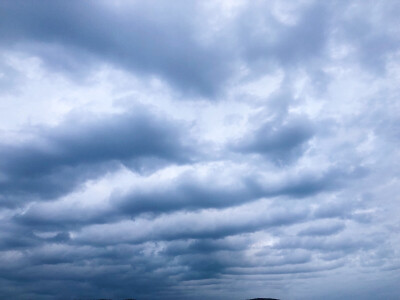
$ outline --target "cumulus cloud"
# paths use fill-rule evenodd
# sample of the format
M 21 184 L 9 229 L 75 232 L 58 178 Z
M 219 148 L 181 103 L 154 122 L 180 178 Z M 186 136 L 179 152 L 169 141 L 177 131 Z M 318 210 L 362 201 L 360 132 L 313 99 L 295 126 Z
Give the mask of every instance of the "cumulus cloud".
M 112 298 L 159 299 L 244 299 L 262 297 L 285 299 L 397 299 L 400 261 L 399 242 L 399 136 L 398 131 L 399 27 L 398 14 L 400 7 L 395 1 L 355 1 L 351 2 L 283 1 L 173 1 L 5 1 L 0 2 L 0 269 L 0 298 L 21 299 Z

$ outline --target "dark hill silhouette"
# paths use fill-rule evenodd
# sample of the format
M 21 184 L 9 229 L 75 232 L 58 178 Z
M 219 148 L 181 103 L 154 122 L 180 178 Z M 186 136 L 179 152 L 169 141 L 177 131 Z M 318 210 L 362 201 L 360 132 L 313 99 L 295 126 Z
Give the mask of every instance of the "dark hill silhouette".
M 247 300 L 278 300 L 280 299 L 270 298 L 254 298 L 250 299 Z

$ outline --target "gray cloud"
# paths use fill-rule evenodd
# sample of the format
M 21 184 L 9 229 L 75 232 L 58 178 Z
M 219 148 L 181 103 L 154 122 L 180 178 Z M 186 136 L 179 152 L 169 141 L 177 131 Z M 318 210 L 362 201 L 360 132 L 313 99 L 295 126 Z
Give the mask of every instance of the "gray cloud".
M 24 43 L 31 47 L 53 67 L 62 71 L 81 72 L 81 63 L 91 62 L 92 66 L 100 58 L 140 73 L 159 75 L 174 85 L 186 91 L 210 95 L 215 94 L 230 71 L 230 65 L 225 56 L 230 51 L 218 44 L 210 46 L 204 45 L 191 34 L 198 29 L 195 21 L 190 15 L 195 13 L 197 4 L 181 2 L 172 5 L 157 1 L 150 3 L 129 3 L 127 9 L 120 10 L 107 7 L 106 3 L 90 1 L 83 4 L 77 1 L 64 2 L 60 1 L 46 1 L 42 3 L 5 1 L 2 5 L 2 29 L 3 43 L 19 45 Z M 51 47 L 40 47 L 40 42 L 51 45 Z M 171 14 L 163 13 L 167 9 Z M 35 10 L 35 16 L 30 14 Z
M 258 10 L 252 7 L 248 10 L 248 14 L 244 20 L 251 30 L 252 34 L 244 36 L 245 44 L 245 54 L 250 61 L 270 60 L 279 62 L 281 64 L 292 67 L 299 64 L 301 65 L 323 54 L 326 43 L 328 27 L 330 19 L 329 4 L 316 3 L 305 8 L 302 7 L 298 22 L 294 25 L 281 23 L 271 14 L 266 13 L 262 11 L 268 9 L 267 5 L 259 5 Z M 265 32 L 272 27 L 274 32 Z M 255 18 L 260 22 L 251 22 Z M 273 36 L 266 37 L 268 33 Z M 255 17 L 250 15 L 255 13 Z
M 0 299 L 95 299 L 99 298 L 172 299 L 244 299 L 262 297 L 285 299 L 397 299 L 400 292 L 398 270 L 400 265 L 398 208 L 400 158 L 398 149 L 399 5 L 391 0 L 342 2 L 293 1 L 243 2 L 221 1 L 132 1 L 4 1 L 0 5 Z
M 160 181 L 153 185 L 133 189 L 125 193 L 116 192 L 111 195 L 108 202 L 95 208 L 81 207 L 64 203 L 39 203 L 31 205 L 23 214 L 16 215 L 15 219 L 22 224 L 53 230 L 65 230 L 89 224 L 98 224 L 116 221 L 123 219 L 132 219 L 145 215 L 154 217 L 163 214 L 167 214 L 179 211 L 191 212 L 206 209 L 220 209 L 238 206 L 251 203 L 263 198 L 280 198 L 302 199 L 335 190 L 340 190 L 345 185 L 344 180 L 356 180 L 360 178 L 357 172 L 337 169 L 333 169 L 319 173 L 303 172 L 294 176 L 288 176 L 277 182 L 270 182 L 258 179 L 257 176 L 247 177 L 229 178 L 231 182 L 211 177 L 206 180 L 197 179 L 191 172 L 185 172 L 173 180 L 165 182 Z M 335 202 L 335 206 L 339 205 L 338 210 L 330 213 L 332 209 L 329 203 L 312 212 L 316 218 L 337 217 L 354 218 L 347 206 L 342 207 Z
M 300 231 L 298 235 L 313 236 L 322 236 L 335 234 L 341 231 L 345 228 L 345 225 L 341 223 L 328 223 L 326 224 L 322 224 L 311 226 Z
M 399 38 L 391 33 L 391 28 L 398 26 L 398 21 L 392 15 L 399 11 L 400 7 L 393 2 L 389 11 L 385 4 L 378 5 L 374 7 L 367 5 L 365 6 L 360 3 L 353 7 L 346 7 L 342 8 L 344 13 L 337 16 L 342 25 L 337 35 L 339 39 L 346 43 L 350 43 L 352 46 L 357 48 L 357 61 L 371 71 L 382 75 L 386 70 L 386 64 L 391 53 L 395 52 L 398 47 L 400 42 Z M 371 19 L 363 18 L 366 13 L 371 14 L 380 19 L 380 22 L 385 22 L 384 26 L 379 25 Z
M 269 122 L 262 124 L 260 128 L 254 130 L 250 136 L 246 136 L 236 143 L 233 147 L 233 150 L 250 153 L 258 153 L 267 157 L 278 163 L 285 163 L 297 158 L 302 155 L 306 147 L 306 142 L 313 136 L 313 128 L 307 120 L 297 119 L 299 120 L 289 120 L 283 124 L 280 124 L 276 122 Z
M 190 160 L 190 153 L 193 153 L 194 148 L 182 140 L 182 130 L 178 125 L 166 120 L 160 119 L 146 112 L 139 112 L 131 114 L 118 115 L 100 119 L 86 120 L 75 118 L 68 120 L 54 128 L 38 128 L 35 139 L 15 144 L 1 144 L 0 149 L 1 156 L 0 165 L 3 175 L 0 186 L 5 204 L 11 204 L 19 199 L 24 199 L 27 195 L 42 198 L 56 197 L 72 190 L 84 179 L 92 178 L 116 168 L 120 164 L 139 169 L 146 169 L 147 165 L 153 168 L 164 161 L 180 163 Z M 146 161 L 146 158 L 153 158 L 153 161 Z

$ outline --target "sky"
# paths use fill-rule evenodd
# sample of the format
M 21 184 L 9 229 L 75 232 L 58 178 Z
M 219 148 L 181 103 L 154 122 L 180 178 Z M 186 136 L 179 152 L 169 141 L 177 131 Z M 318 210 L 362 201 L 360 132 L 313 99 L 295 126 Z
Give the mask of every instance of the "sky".
M 6 299 L 91 299 L 95 298 L 176 299 L 244 299 L 262 297 L 285 299 L 400 299 L 400 18 L 400 2 L 395 0 L 315 1 L 309 0 L 287 1 L 219 1 L 1 0 L 0 5 L 0 297 Z

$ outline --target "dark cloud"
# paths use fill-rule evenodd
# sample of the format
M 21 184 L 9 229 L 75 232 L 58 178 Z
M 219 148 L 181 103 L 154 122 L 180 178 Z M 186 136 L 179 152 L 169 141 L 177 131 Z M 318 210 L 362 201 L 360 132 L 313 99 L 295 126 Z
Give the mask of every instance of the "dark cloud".
M 323 72 L 322 68 L 315 67 L 315 63 L 326 56 L 333 21 L 340 22 L 339 31 L 346 41 L 358 48 L 366 65 L 381 69 L 389 53 L 393 53 L 398 45 L 398 40 L 392 39 L 393 35 L 380 28 L 374 28 L 372 24 L 363 25 L 364 19 L 357 21 L 360 17 L 342 20 L 348 6 L 332 3 L 318 3 L 300 6 L 298 20 L 293 24 L 286 24 L 269 12 L 270 4 L 257 4 L 250 6 L 236 17 L 237 24 L 229 23 L 218 32 L 206 27 L 202 21 L 206 12 L 200 2 L 175 2 L 167 5 L 161 1 L 135 2 L 122 6 L 102 2 L 88 1 L 83 4 L 78 1 L 43 1 L 39 3 L 32 1 L 3 1 L 1 7 L 1 39 L 3 47 L 13 45 L 18 49 L 35 53 L 53 68 L 66 72 L 73 72 L 73 77 L 95 67 L 99 60 L 110 62 L 139 74 L 159 76 L 182 91 L 212 97 L 222 91 L 224 84 L 228 82 L 238 63 L 242 62 L 256 68 L 260 61 L 277 63 L 286 68 L 300 67 L 306 69 L 317 80 Z M 208 40 L 202 40 L 202 35 L 208 35 Z M 391 17 L 391 26 L 395 23 Z
M 1 152 L 3 159 L 1 163 L 2 170 L 10 176 L 38 176 L 51 172 L 64 166 L 74 166 L 84 164 L 93 164 L 104 161 L 127 161 L 132 158 L 152 156 L 175 161 L 184 161 L 186 153 L 181 153 L 182 142 L 180 138 L 180 128 L 172 123 L 164 122 L 151 115 L 138 113 L 130 115 L 117 115 L 95 120 L 87 121 L 87 115 L 79 119 L 73 118 L 54 128 L 39 128 L 38 136 L 35 140 L 16 145 L 2 145 Z
M 329 9 L 322 5 L 313 5 L 302 10 L 301 18 L 295 25 L 284 24 L 271 14 L 266 18 L 260 11 L 268 11 L 269 7 L 250 7 L 246 13 L 239 14 L 238 21 L 247 31 L 236 30 L 235 26 L 223 28 L 220 33 L 211 30 L 203 25 L 201 12 L 205 9 L 197 2 L 175 2 L 167 5 L 160 1 L 152 1 L 146 4 L 138 2 L 128 4 L 123 8 L 100 2 L 89 1 L 84 4 L 77 1 L 45 1 L 38 4 L 33 2 L 5 1 L 2 5 L 2 44 L 14 45 L 19 49 L 27 49 L 43 58 L 48 65 L 63 72 L 84 73 L 88 66 L 94 67 L 97 61 L 101 59 L 140 74 L 154 74 L 160 76 L 182 91 L 212 97 L 219 93 L 240 61 L 247 63 L 260 60 L 275 61 L 284 66 L 301 65 L 322 55 L 326 44 Z M 266 33 L 271 29 L 278 38 L 265 38 Z M 200 40 L 205 31 L 210 37 L 208 41 Z M 190 16 L 197 13 L 201 15 L 195 18 Z M 165 14 L 165 9 L 171 13 Z
M 141 187 L 139 186 L 125 193 L 116 192 L 111 195 L 108 202 L 95 208 L 83 208 L 61 203 L 39 203 L 31 205 L 23 214 L 16 215 L 14 219 L 23 224 L 49 230 L 63 230 L 80 227 L 89 224 L 97 224 L 113 222 L 123 219 L 133 219 L 140 216 L 156 217 L 161 214 L 167 214 L 179 211 L 191 212 L 207 209 L 220 209 L 238 206 L 251 203 L 264 198 L 274 198 L 278 197 L 296 199 L 302 199 L 342 188 L 345 180 L 358 180 L 358 175 L 346 170 L 334 169 L 319 173 L 302 172 L 293 176 L 289 176 L 278 182 L 260 180 L 257 176 L 251 177 L 231 177 L 228 182 L 219 178 L 210 177 L 205 180 L 195 177 L 192 172 L 185 172 L 178 177 L 166 182 L 160 181 L 153 185 Z M 337 211 L 335 215 L 327 215 L 323 212 L 330 209 L 330 203 L 318 208 L 314 213 L 315 217 L 322 218 L 339 216 L 346 218 L 354 218 L 349 210 L 345 211 L 346 207 Z
M 241 213 L 239 207 L 233 210 L 213 211 L 204 211 L 188 213 L 183 212 L 176 214 L 162 216 L 155 219 L 148 219 L 142 218 L 134 220 L 126 220 L 115 223 L 92 225 L 84 228 L 75 239 L 80 244 L 89 243 L 93 245 L 104 245 L 118 243 L 130 243 L 137 244 L 149 241 L 167 241 L 181 239 L 199 239 L 210 238 L 215 239 L 247 232 L 253 232 L 267 228 L 285 225 L 303 221 L 307 219 L 309 215 L 309 209 L 297 207 L 292 209 L 275 207 L 269 211 L 264 209 L 259 211 L 257 215 L 247 212 Z M 232 222 L 233 217 L 236 221 Z M 206 220 L 212 220 L 207 223 Z
M 39 239 L 34 235 L 32 231 L 24 227 L 16 226 L 12 224 L 8 224 L 2 221 L 2 229 L 0 233 L 1 238 L 0 247 L 1 250 L 24 249 L 34 247 L 41 244 Z
M 306 144 L 308 140 L 312 138 L 314 131 L 313 127 L 309 121 L 302 119 L 285 120 L 283 123 L 274 121 L 264 123 L 259 128 L 255 130 L 249 135 L 244 136 L 241 140 L 238 141 L 231 147 L 236 151 L 247 153 L 255 153 L 260 154 L 273 161 L 280 164 L 284 164 L 298 158 L 306 149 Z
M 80 72 L 82 63 L 92 65 L 101 58 L 138 73 L 159 75 L 174 85 L 185 91 L 209 95 L 215 94 L 229 74 L 231 68 L 226 56 L 230 51 L 218 43 L 208 46 L 200 42 L 193 34 L 197 29 L 196 19 L 191 17 L 196 11 L 198 5 L 181 1 L 167 4 L 160 1 L 154 1 L 147 3 L 130 3 L 121 9 L 102 2 L 90 1 L 83 3 L 76 1 L 46 1 L 38 3 L 34 2 L 2 1 L 1 29 L 3 44 L 24 44 L 23 48 L 29 47 L 41 56 L 52 66 L 63 71 Z M 51 47 L 43 47 L 37 43 L 43 43 Z M 165 15 L 165 9 L 170 12 Z
M 185 174 L 171 185 L 164 187 L 161 186 L 156 192 L 154 189 L 142 190 L 135 190 L 125 196 L 120 197 L 115 201 L 122 211 L 133 216 L 143 213 L 157 213 L 174 211 L 179 210 L 191 210 L 209 208 L 219 208 L 235 206 L 257 200 L 264 197 L 268 197 L 289 196 L 295 198 L 300 198 L 317 194 L 326 191 L 340 187 L 341 183 L 338 176 L 345 176 L 350 179 L 353 175 L 341 170 L 330 170 L 319 174 L 304 172 L 292 177 L 288 177 L 284 182 L 272 183 L 255 178 L 243 178 L 229 185 L 220 185 L 215 182 L 208 181 L 202 182 L 193 178 Z
M 35 137 L 31 140 L 15 144 L 0 144 L 0 166 L 3 176 L 0 186 L 2 193 L 2 199 L 5 204 L 11 205 L 25 199 L 27 195 L 36 199 L 56 197 L 70 191 L 85 179 L 96 177 L 118 167 L 120 164 L 137 169 L 146 169 L 146 163 L 153 168 L 165 162 L 181 163 L 189 160 L 194 148 L 182 139 L 183 129 L 178 125 L 143 111 L 130 114 L 116 115 L 104 118 L 89 120 L 88 115 L 81 118 L 74 117 L 53 128 L 38 128 Z M 154 160 L 146 161 L 146 157 Z
M 204 182 L 195 178 L 190 178 L 190 174 L 184 174 L 180 178 L 171 184 L 166 186 L 160 186 L 156 191 L 152 188 L 144 190 L 135 190 L 127 195 L 118 197 L 115 201 L 116 206 L 120 208 L 121 212 L 134 216 L 144 213 L 158 213 L 169 212 L 179 210 L 192 210 L 204 208 L 220 208 L 238 205 L 249 201 L 256 200 L 265 194 L 259 184 L 250 178 L 246 178 L 240 179 L 232 184 L 219 184 L 215 182 L 208 181 Z

